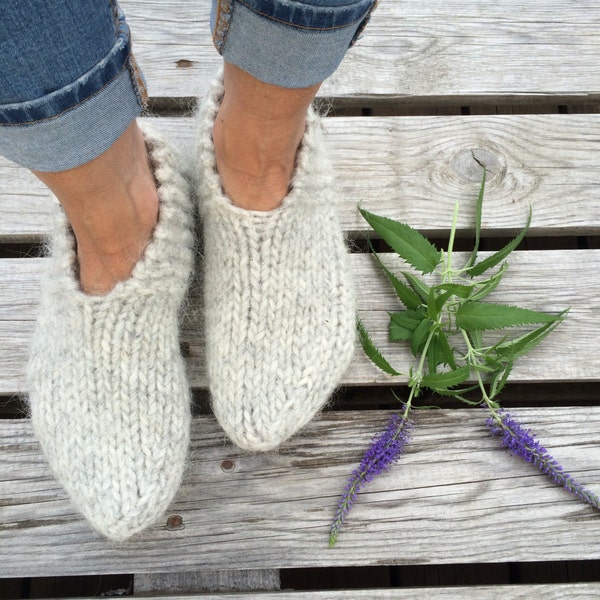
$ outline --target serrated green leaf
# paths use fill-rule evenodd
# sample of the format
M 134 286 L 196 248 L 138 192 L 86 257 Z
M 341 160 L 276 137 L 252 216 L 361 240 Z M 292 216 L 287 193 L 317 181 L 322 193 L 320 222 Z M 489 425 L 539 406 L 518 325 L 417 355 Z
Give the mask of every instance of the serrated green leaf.
M 429 296 L 430 291 L 430 287 L 420 280 L 419 278 L 408 272 L 402 272 L 404 276 L 407 280 L 412 288 L 421 299 L 423 303 L 427 303 Z
M 427 303 L 427 315 L 432 321 L 436 321 L 439 315 L 441 307 L 443 304 L 443 300 L 437 296 L 434 288 L 432 287 L 429 292 Z
M 545 324 L 534 330 L 510 341 L 498 344 L 493 348 L 500 354 L 513 359 L 525 354 L 537 345 L 550 333 L 559 325 L 567 311 L 559 314 L 556 320 Z
M 548 323 L 556 321 L 560 316 L 530 310 L 508 305 L 470 301 L 458 306 L 455 317 L 457 326 L 466 331 L 500 329 L 508 327 L 533 324 Z
M 458 295 L 464 299 L 475 286 L 464 286 L 456 284 L 442 284 L 430 288 L 427 304 L 428 314 L 432 320 L 437 320 L 438 317 L 447 301 L 451 296 Z M 436 292 L 440 290 L 446 290 L 437 296 Z
M 433 336 L 431 340 L 427 349 L 427 353 L 428 369 L 429 373 L 437 373 L 437 367 L 441 364 L 438 359 L 439 355 L 437 346 L 438 346 L 437 336 Z
M 410 226 L 385 217 L 381 217 L 359 208 L 360 213 L 373 229 L 386 243 L 406 261 L 421 273 L 431 273 L 441 260 L 441 253 L 426 238 Z
M 415 292 L 397 278 L 382 262 L 378 254 L 373 249 L 371 245 L 372 252 L 378 264 L 382 269 L 393 287 L 399 300 L 409 309 L 415 309 L 419 307 L 421 303 L 420 299 Z
M 447 365 L 451 367 L 451 369 L 457 369 L 454 355 L 449 345 L 447 336 L 442 330 L 437 330 L 431 339 L 427 351 L 428 371 L 431 373 L 436 373 L 439 366 L 443 365 Z
M 490 386 L 490 398 L 494 398 L 495 396 L 499 394 L 504 387 L 507 381 L 513 366 L 513 362 L 511 360 L 506 366 L 503 370 L 497 372 L 492 378 Z
M 389 313 L 390 319 L 389 333 L 390 341 L 396 342 L 409 340 L 414 331 L 425 316 L 422 311 L 408 310 L 393 313 Z
M 494 291 L 499 284 L 504 274 L 508 267 L 508 263 L 505 261 L 501 266 L 498 272 L 488 279 L 484 281 L 481 281 L 475 284 L 476 291 L 471 295 L 470 300 L 480 300 L 486 297 Z
M 414 330 L 408 329 L 390 320 L 389 329 L 389 340 L 392 342 L 396 342 L 407 341 L 409 340 Z
M 445 284 L 441 284 L 435 288 L 439 289 L 449 293 L 449 295 L 454 295 L 459 297 L 465 299 L 477 288 L 476 284 L 471 285 L 467 285 L 451 283 L 447 283 Z
M 480 164 L 483 168 L 483 174 L 476 206 L 475 225 L 475 238 L 474 247 L 466 266 L 468 268 L 472 266 L 475 262 L 479 248 L 481 228 L 482 210 L 483 201 L 487 172 L 486 168 Z
M 422 352 L 429 334 L 430 328 L 432 324 L 430 320 L 425 317 L 417 326 L 414 331 L 410 339 L 411 349 L 412 352 L 415 356 L 421 352 Z
M 500 250 L 478 263 L 468 268 L 467 273 L 472 277 L 480 275 L 490 268 L 494 267 L 505 259 L 519 244 L 525 236 L 530 226 L 532 214 L 532 210 L 530 206 L 529 214 L 526 225 L 519 235 Z
M 363 323 L 358 318 L 357 323 L 357 328 L 361 344 L 364 351 L 367 356 L 378 368 L 387 373 L 394 376 L 398 376 L 401 374 L 395 370 L 381 354 L 372 341 Z
M 421 384 L 435 391 L 444 390 L 454 387 L 462 383 L 468 379 L 470 375 L 470 368 L 468 364 L 463 366 L 443 373 L 429 373 L 421 379 Z
M 436 337 L 437 342 L 438 358 L 439 364 L 445 364 L 449 366 L 453 369 L 456 369 L 456 363 L 454 353 L 451 348 L 449 344 L 448 339 L 446 335 L 443 331 L 438 331 Z

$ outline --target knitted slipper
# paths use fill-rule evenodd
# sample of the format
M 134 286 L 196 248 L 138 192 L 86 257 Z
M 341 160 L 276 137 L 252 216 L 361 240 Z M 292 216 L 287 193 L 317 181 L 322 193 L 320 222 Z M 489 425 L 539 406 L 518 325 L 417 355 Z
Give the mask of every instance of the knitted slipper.
M 200 209 L 204 224 L 205 266 L 205 318 L 207 367 L 214 414 L 229 437 L 240 447 L 251 450 L 272 450 L 308 423 L 327 401 L 349 365 L 353 354 L 355 333 L 355 306 L 347 253 L 335 212 L 331 168 L 326 156 L 318 117 L 310 110 L 290 192 L 281 206 L 271 212 L 249 211 L 237 207 L 225 196 L 217 173 L 211 131 L 224 89 L 220 81 L 213 86 L 199 116 Z
M 33 339 L 28 372 L 33 429 L 56 476 L 70 496 L 73 503 L 97 530 L 110 539 L 122 541 L 151 525 L 170 504 L 179 486 L 187 454 L 190 420 L 190 395 L 178 338 L 178 315 L 188 284 L 193 258 L 192 210 L 189 185 L 179 172 L 179 160 L 151 128 L 143 127 L 159 195 L 159 221 L 144 254 L 128 280 L 119 283 L 105 296 L 88 296 L 81 291 L 75 274 L 76 256 L 74 237 L 61 211 L 52 239 L 49 271 L 44 282 L 36 330 Z

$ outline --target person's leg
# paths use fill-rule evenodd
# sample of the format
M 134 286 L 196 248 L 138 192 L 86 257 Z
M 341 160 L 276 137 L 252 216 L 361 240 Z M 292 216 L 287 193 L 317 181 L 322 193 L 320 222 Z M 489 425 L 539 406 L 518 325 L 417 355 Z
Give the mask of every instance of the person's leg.
M 42 2 L 11 2 L 3 8 L 0 36 L 2 43 L 2 65 L 0 69 L 0 153 L 31 169 L 53 192 L 63 207 L 77 239 L 80 283 L 83 290 L 93 294 L 107 293 L 117 282 L 127 278 L 141 255 L 157 219 L 158 199 L 142 134 L 134 120 L 143 108 L 143 85 L 130 53 L 129 33 L 124 19 L 110 3 L 86 0 L 61 9 Z
M 212 15 L 213 38 L 224 59 L 224 95 L 213 131 L 217 166 L 225 191 L 234 203 L 243 208 L 267 211 L 278 206 L 287 193 L 293 172 L 296 153 L 304 132 L 306 113 L 323 80 L 335 70 L 349 45 L 353 43 L 364 27 L 375 4 L 374 0 L 358 0 L 353 3 L 330 0 L 313 0 L 302 4 L 291 1 L 266 2 L 262 0 L 252 0 L 241 3 L 234 0 L 214 0 Z
M 213 7 L 213 28 L 217 45 L 225 60 L 223 79 L 215 84 L 201 110 L 199 148 L 201 209 L 204 220 L 205 266 L 205 333 L 209 384 L 214 414 L 230 438 L 241 447 L 252 450 L 272 450 L 304 426 L 327 401 L 349 365 L 353 354 L 355 333 L 354 295 L 347 253 L 335 211 L 336 198 L 331 167 L 321 134 L 320 120 L 309 107 L 321 81 L 334 71 L 375 3 L 370 0 L 310 0 L 298 3 L 292 0 L 218 0 Z
M 105 294 L 119 282 L 127 279 L 140 258 L 156 224 L 158 215 L 158 196 L 148 159 L 143 135 L 137 123 L 133 122 L 109 149 L 96 158 L 82 165 L 65 171 L 55 172 L 32 171 L 49 187 L 59 200 L 73 229 L 77 242 L 78 272 L 81 289 L 90 294 Z
M 185 464 L 190 426 L 190 392 L 179 344 L 179 315 L 193 265 L 192 200 L 177 154 L 148 124 L 135 124 L 144 104 L 144 83 L 132 57 L 128 26 L 115 3 L 95 0 L 53 3 L 38 0 L 11 0 L 0 8 L 0 154 L 33 171 L 56 195 L 64 210 L 57 208 L 42 285 L 36 327 L 31 341 L 27 375 L 32 426 L 51 467 L 76 506 L 97 530 L 114 540 L 124 540 L 156 522 L 176 494 Z
M 299 89 L 287 89 L 262 82 L 232 63 L 224 63 L 224 83 L 225 93 L 213 129 L 217 166 L 225 191 L 235 204 L 245 209 L 270 210 L 278 206 L 287 193 L 294 168 L 296 153 L 304 134 L 307 111 L 320 85 Z

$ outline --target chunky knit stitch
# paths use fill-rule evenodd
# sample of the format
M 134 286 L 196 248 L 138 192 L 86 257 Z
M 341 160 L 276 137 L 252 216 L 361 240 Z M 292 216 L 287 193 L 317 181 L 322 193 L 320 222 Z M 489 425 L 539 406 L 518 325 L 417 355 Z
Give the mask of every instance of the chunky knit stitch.
M 213 87 L 199 116 L 200 207 L 204 225 L 205 263 L 204 285 L 207 368 L 214 414 L 229 437 L 240 447 L 252 450 L 272 450 L 308 423 L 326 402 L 348 366 L 354 351 L 355 310 L 348 257 L 336 215 L 331 168 L 326 156 L 318 117 L 311 110 L 299 153 L 291 190 L 281 206 L 270 212 L 248 211 L 235 206 L 224 194 L 216 169 L 211 131 L 223 92 L 222 83 L 218 82 Z
M 88 296 L 81 291 L 75 274 L 76 256 L 74 237 L 62 212 L 57 217 L 56 229 L 51 240 L 50 266 L 43 286 L 37 326 L 32 345 L 29 367 L 30 407 L 34 431 L 55 474 L 79 510 L 97 530 L 112 540 L 124 540 L 152 524 L 167 508 L 179 486 L 187 451 L 190 421 L 189 390 L 178 338 L 178 313 L 187 288 L 193 260 L 192 212 L 189 185 L 179 172 L 179 159 L 147 125 L 144 130 L 159 194 L 159 220 L 145 252 L 128 280 L 121 282 L 106 296 Z

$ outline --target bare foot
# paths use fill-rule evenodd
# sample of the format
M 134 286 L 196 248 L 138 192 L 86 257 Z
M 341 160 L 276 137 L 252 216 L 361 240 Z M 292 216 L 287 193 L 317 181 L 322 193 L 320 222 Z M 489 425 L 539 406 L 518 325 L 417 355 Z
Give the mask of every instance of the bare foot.
M 128 278 L 142 254 L 156 224 L 158 216 L 158 197 L 142 133 L 135 121 L 110 149 L 97 158 L 77 168 L 56 173 L 34 173 L 54 192 L 64 209 L 76 237 L 79 268 L 79 278 L 82 290 L 89 294 L 98 295 L 106 294 L 119 282 Z
M 263 83 L 234 65 L 225 62 L 224 78 L 225 94 L 214 124 L 213 137 L 217 167 L 225 192 L 235 205 L 251 210 L 268 211 L 278 207 L 288 192 L 295 165 L 296 154 L 304 134 L 307 110 L 319 87 L 296 89 L 287 89 Z

